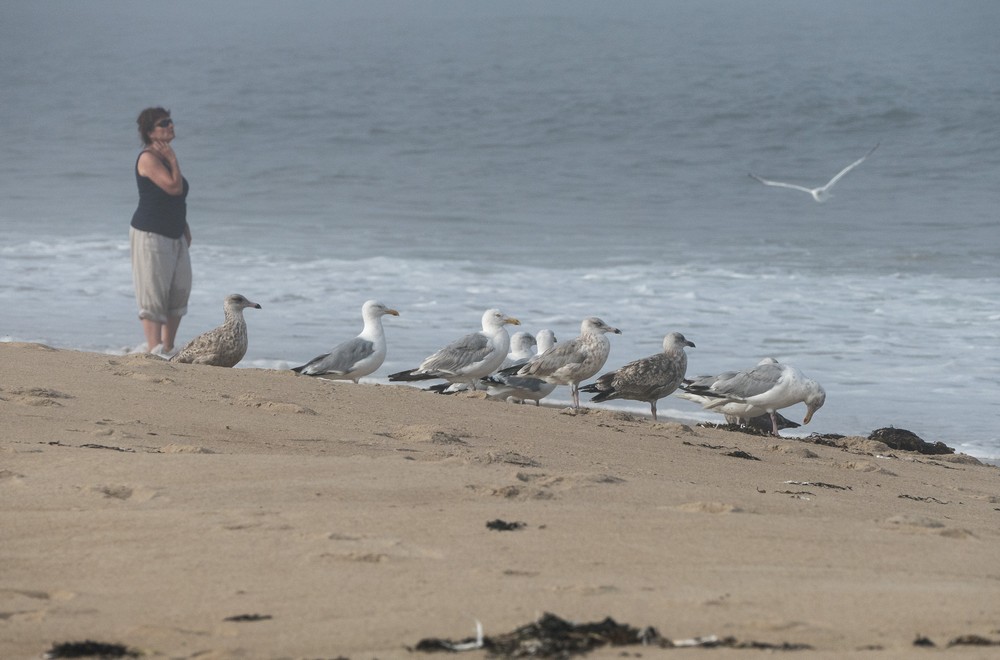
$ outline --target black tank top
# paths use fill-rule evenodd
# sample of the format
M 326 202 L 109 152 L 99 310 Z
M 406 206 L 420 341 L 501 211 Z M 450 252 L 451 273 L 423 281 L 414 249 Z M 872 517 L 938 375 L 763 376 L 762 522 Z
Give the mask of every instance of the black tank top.
M 150 179 L 139 174 L 137 157 L 135 172 L 139 195 L 139 203 L 131 221 L 131 226 L 137 229 L 162 235 L 174 239 L 182 237 L 186 226 L 186 199 L 189 189 L 188 181 L 183 177 L 183 191 L 181 195 L 174 196 L 167 193 Z M 169 168 L 168 164 L 163 164 Z

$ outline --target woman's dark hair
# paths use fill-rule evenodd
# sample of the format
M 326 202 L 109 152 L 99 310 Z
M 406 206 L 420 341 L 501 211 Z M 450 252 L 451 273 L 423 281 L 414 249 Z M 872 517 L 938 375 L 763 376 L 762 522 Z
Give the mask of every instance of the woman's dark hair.
M 148 135 L 155 129 L 155 123 L 164 118 L 170 117 L 170 111 L 161 107 L 150 107 L 143 110 L 139 115 L 136 121 L 138 127 L 138 131 L 143 142 L 147 146 L 153 142 Z

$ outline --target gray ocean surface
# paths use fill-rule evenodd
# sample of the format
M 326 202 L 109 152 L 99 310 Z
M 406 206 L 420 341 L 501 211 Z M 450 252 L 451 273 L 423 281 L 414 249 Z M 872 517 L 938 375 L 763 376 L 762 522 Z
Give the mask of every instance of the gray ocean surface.
M 141 343 L 130 276 L 127 227 L 137 199 L 132 165 L 140 148 L 134 118 L 146 105 L 168 106 L 176 122 L 175 148 L 189 182 L 195 288 L 179 342 L 220 323 L 223 296 L 240 292 L 264 306 L 247 312 L 251 348 L 242 366 L 287 369 L 358 333 L 363 300 L 377 297 L 403 314 L 386 321 L 390 355 L 373 380 L 415 364 L 448 341 L 477 328 L 483 310 L 497 305 L 533 331 L 549 326 L 561 340 L 574 337 L 584 316 L 597 315 L 618 328 L 607 369 L 658 351 L 664 334 L 679 330 L 698 345 L 689 352 L 689 376 L 750 367 L 767 355 L 795 365 L 827 387 L 827 404 L 801 432 L 861 434 L 892 424 L 981 457 L 1000 457 L 1000 221 L 1000 38 L 1000 3 L 989 0 L 945 3 L 916 1 L 571 1 L 159 2 L 65 1 L 3 3 L 0 18 L 0 339 L 115 353 Z M 876 152 L 838 183 L 831 201 L 819 205 L 802 192 L 761 186 L 748 173 L 817 187 L 878 143 Z M 717 421 L 690 402 L 672 398 L 660 403 L 661 416 Z M 642 413 L 647 406 L 624 402 L 615 406 Z M 800 422 L 803 405 L 784 412 Z

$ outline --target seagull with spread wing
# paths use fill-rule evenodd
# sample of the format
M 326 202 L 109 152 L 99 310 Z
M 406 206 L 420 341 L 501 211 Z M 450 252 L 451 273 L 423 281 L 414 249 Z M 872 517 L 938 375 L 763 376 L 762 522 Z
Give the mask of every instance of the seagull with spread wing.
M 831 190 L 837 182 L 849 172 L 866 160 L 867 157 L 879 147 L 878 142 L 869 152 L 843 169 L 824 185 L 816 188 L 808 188 L 800 185 L 765 179 L 750 172 L 749 176 L 754 179 L 765 185 L 792 189 L 808 193 L 819 203 L 823 203 L 832 196 Z

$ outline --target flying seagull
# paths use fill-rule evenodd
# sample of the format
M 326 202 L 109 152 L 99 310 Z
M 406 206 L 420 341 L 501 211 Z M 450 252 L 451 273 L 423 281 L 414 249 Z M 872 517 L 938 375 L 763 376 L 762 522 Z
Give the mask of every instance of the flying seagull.
M 799 185 L 765 179 L 750 172 L 749 176 L 754 179 L 765 185 L 792 189 L 808 193 L 818 202 L 822 203 L 833 196 L 830 191 L 837 182 L 850 171 L 859 165 L 879 147 L 878 143 L 862 157 L 844 168 L 822 187 L 814 188 L 809 188 Z
M 362 305 L 363 331 L 357 336 L 339 344 L 328 353 L 319 356 L 306 363 L 291 370 L 304 375 L 323 377 L 334 380 L 350 380 L 357 383 L 361 377 L 371 374 L 381 366 L 386 356 L 386 342 L 381 316 L 388 315 L 399 316 L 398 312 L 375 300 L 368 300 Z

